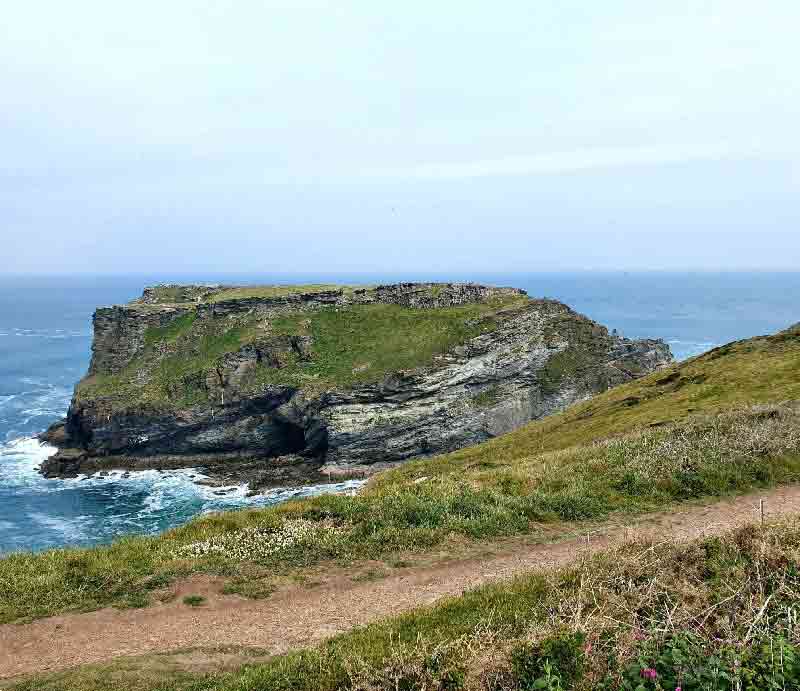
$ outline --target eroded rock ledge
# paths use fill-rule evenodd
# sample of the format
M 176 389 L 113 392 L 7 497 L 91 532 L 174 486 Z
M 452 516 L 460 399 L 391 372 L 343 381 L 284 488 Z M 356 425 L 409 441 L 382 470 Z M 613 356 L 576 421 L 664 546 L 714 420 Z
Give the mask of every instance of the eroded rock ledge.
M 629 340 L 608 333 L 607 329 L 554 300 L 528 299 L 522 290 L 466 284 L 402 284 L 370 287 L 246 288 L 195 286 L 159 286 L 146 289 L 141 299 L 125 305 L 98 309 L 94 316 L 94 338 L 89 373 L 78 385 L 65 421 L 54 426 L 42 437 L 61 449 L 41 466 L 46 476 L 65 476 L 116 468 L 140 469 L 200 466 L 226 480 L 247 481 L 254 487 L 362 474 L 419 456 L 446 452 L 483 441 L 559 410 L 576 401 L 662 367 L 672 361 L 668 346 L 659 340 Z M 393 363 L 415 365 L 395 369 Z

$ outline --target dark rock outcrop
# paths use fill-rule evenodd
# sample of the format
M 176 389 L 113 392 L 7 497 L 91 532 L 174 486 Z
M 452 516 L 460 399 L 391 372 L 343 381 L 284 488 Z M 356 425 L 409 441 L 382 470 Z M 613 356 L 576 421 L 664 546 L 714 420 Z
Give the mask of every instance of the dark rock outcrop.
M 325 290 L 227 299 L 224 287 L 170 286 L 167 295 L 176 302 L 163 301 L 164 289 L 147 289 L 139 302 L 95 311 L 92 359 L 86 381 L 121 374 L 145 381 L 156 370 L 136 367 L 145 350 L 158 359 L 161 347 L 168 355 L 168 345 L 153 341 L 153 330 L 167 329 L 179 319 L 237 319 L 244 315 L 254 323 L 281 315 L 380 303 L 424 311 L 512 298 L 510 306 L 495 313 L 493 328 L 464 341 L 415 370 L 384 373 L 378 380 L 322 390 L 298 385 L 268 385 L 255 392 L 246 386 L 256 368 L 280 368 L 288 356 L 297 361 L 315 358 L 314 338 L 307 334 L 285 336 L 268 332 L 238 349 L 220 354 L 192 385 L 204 392 L 204 399 L 182 406 L 150 405 L 145 399 L 120 406 L 119 400 L 100 395 L 75 395 L 65 420 L 42 437 L 62 449 L 41 466 L 47 476 L 71 475 L 117 467 L 140 469 L 202 466 L 226 479 L 246 480 L 257 486 L 368 472 L 415 457 L 450 451 L 485 440 L 562 409 L 576 401 L 658 369 L 671 361 L 670 349 L 660 340 L 626 340 L 553 300 L 526 300 L 522 291 L 465 284 L 404 284 L 349 290 Z

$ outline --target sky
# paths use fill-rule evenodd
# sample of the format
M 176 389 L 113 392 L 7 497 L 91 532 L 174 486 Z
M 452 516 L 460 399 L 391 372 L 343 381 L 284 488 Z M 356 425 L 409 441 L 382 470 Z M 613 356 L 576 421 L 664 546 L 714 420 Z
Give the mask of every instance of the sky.
M 271 272 L 535 271 L 577 269 L 791 269 L 800 266 L 800 4 L 795 0 L 603 0 L 402 2 L 287 0 L 158 0 L 112 3 L 102 0 L 28 0 L 4 6 L 0 37 L 0 273 Z

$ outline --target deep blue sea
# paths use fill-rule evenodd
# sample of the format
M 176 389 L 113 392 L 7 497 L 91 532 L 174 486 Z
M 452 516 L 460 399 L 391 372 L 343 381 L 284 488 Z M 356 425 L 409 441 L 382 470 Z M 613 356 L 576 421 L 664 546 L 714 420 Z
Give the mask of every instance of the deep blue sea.
M 525 288 L 531 296 L 557 297 L 579 311 L 629 337 L 661 337 L 669 343 L 676 357 L 687 358 L 729 341 L 773 332 L 800 321 L 800 273 L 571 273 L 498 275 L 444 273 L 436 275 L 209 275 L 98 277 L 0 277 L 0 552 L 107 542 L 124 533 L 156 533 L 205 511 L 276 502 L 297 494 L 298 490 L 276 491 L 264 497 L 248 498 L 242 486 L 223 491 L 194 483 L 201 475 L 192 470 L 111 474 L 107 477 L 48 481 L 37 474 L 36 467 L 52 450 L 40 444 L 32 437 L 65 413 L 74 383 L 84 374 L 90 355 L 92 311 L 97 306 L 124 302 L 140 294 L 143 286 L 161 281 L 246 283 L 329 282 L 369 283 L 402 280 L 469 280 Z M 319 488 L 304 488 L 300 494 L 318 492 Z

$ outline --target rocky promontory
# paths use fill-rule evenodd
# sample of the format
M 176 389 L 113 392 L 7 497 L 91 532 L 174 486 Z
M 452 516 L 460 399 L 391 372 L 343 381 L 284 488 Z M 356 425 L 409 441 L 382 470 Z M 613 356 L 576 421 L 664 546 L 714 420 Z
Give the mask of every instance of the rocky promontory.
M 405 283 L 367 287 L 323 286 L 251 287 L 176 285 L 148 287 L 137 301 L 95 311 L 92 357 L 87 375 L 77 386 L 66 418 L 42 436 L 61 449 L 41 466 L 46 476 L 66 476 L 112 469 L 200 467 L 221 478 L 249 482 L 255 487 L 363 473 L 416 457 L 450 451 L 485 440 L 562 409 L 580 399 L 651 372 L 672 361 L 668 346 L 659 340 L 627 340 L 554 300 L 532 299 L 518 289 L 454 283 Z

